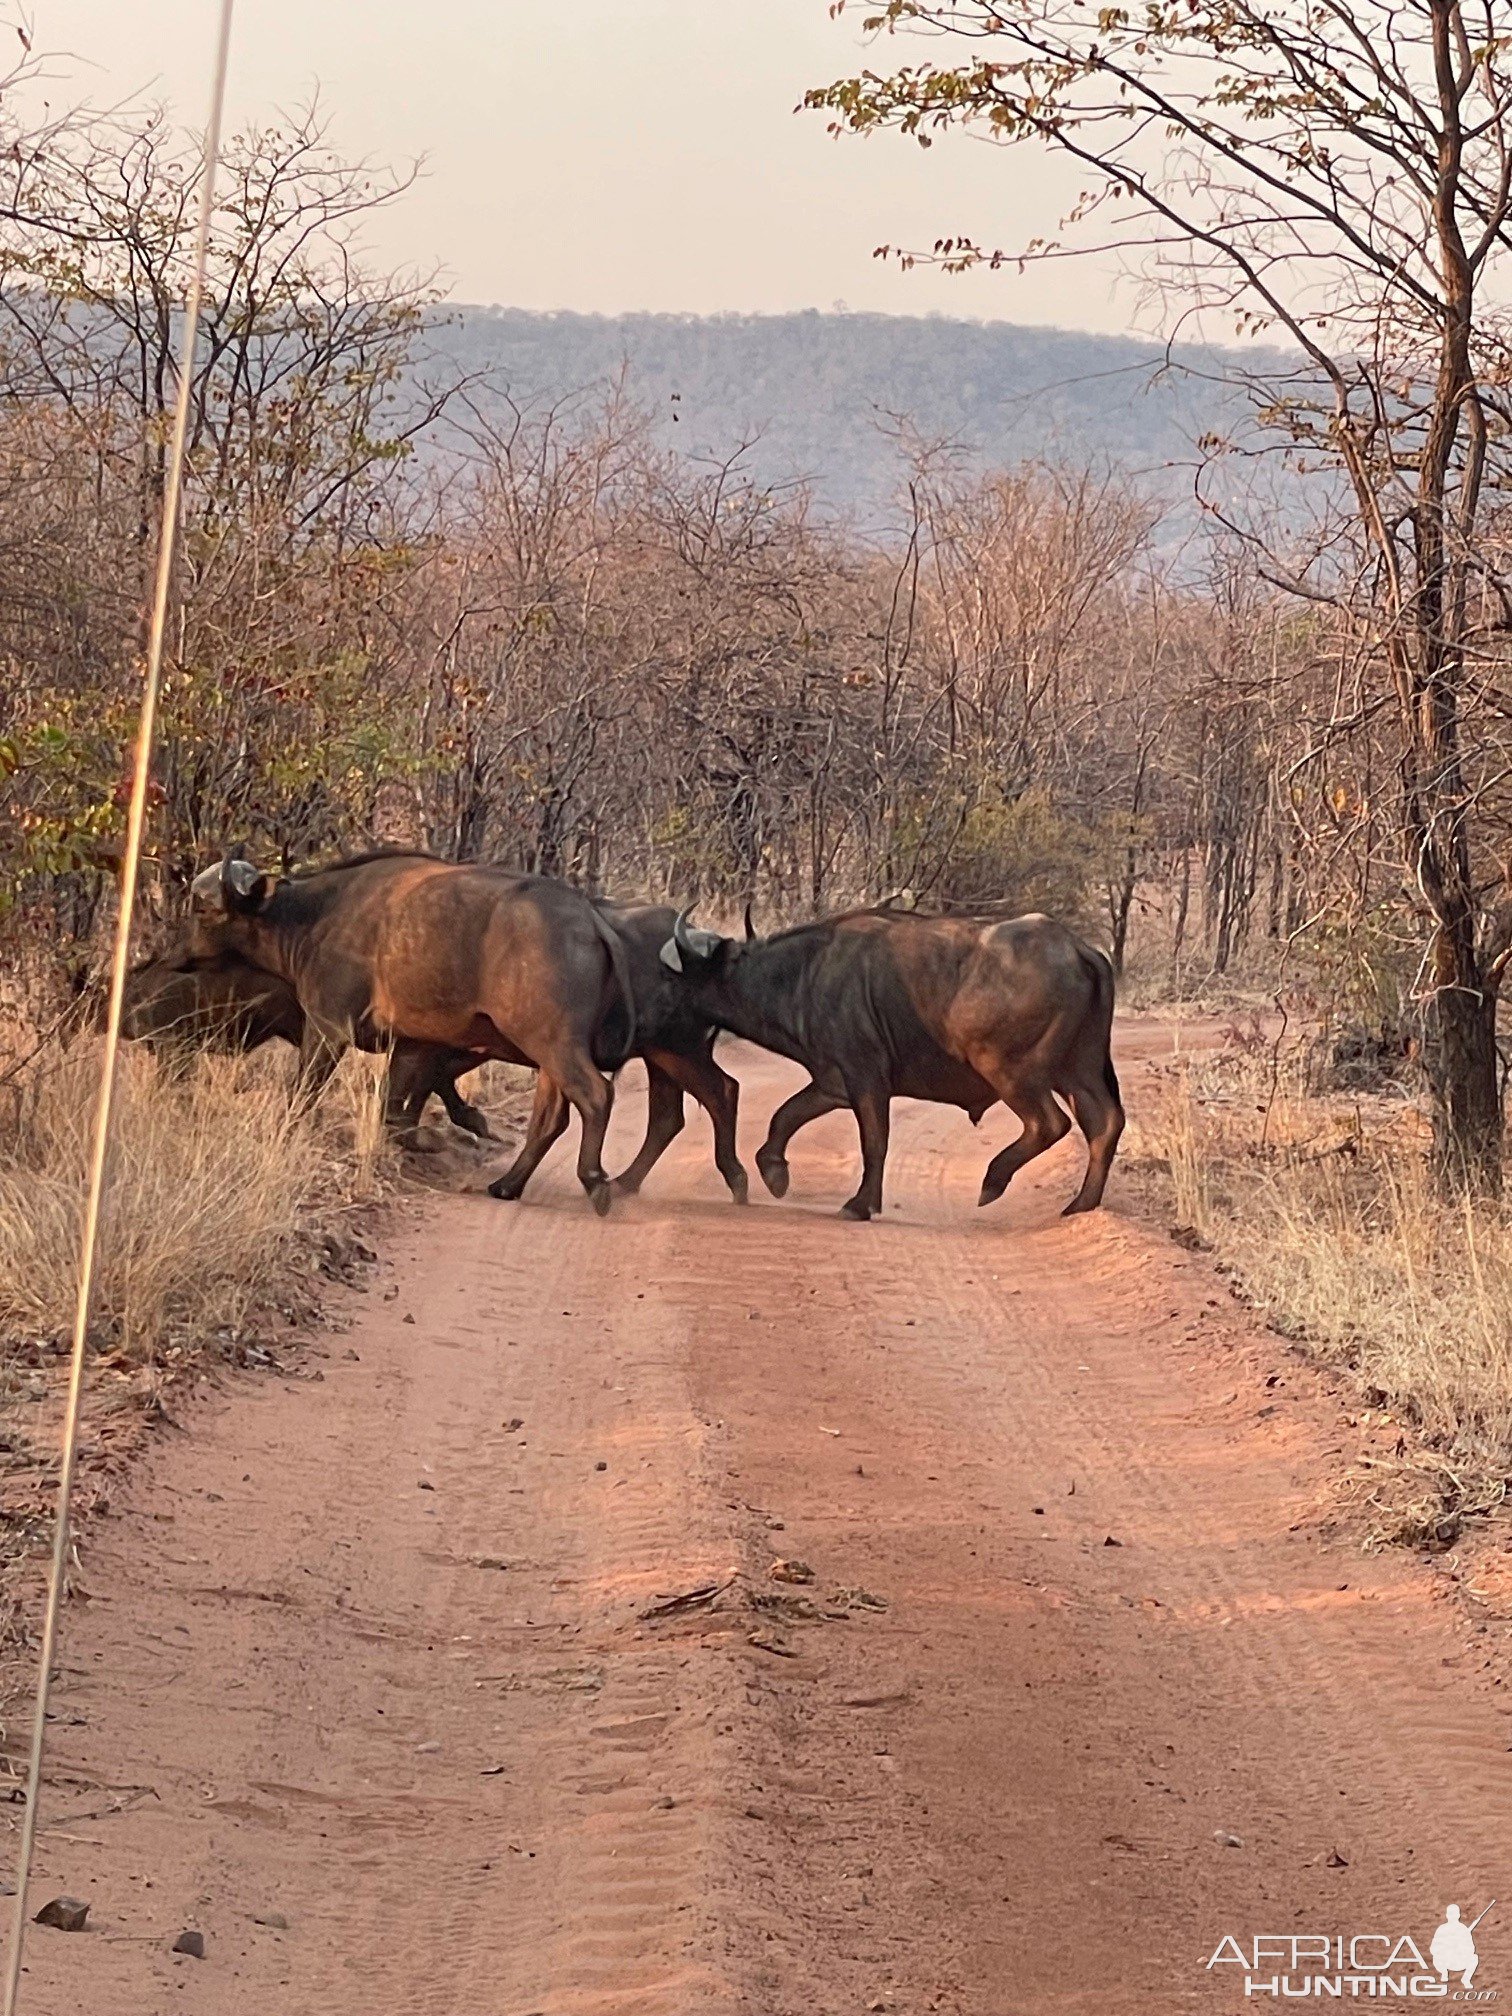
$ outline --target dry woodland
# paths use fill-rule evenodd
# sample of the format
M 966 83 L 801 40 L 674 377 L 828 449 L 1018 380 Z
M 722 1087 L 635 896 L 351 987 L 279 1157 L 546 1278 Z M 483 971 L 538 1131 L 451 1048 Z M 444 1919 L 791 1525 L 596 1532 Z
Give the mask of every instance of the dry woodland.
M 1290 346 L 1279 381 L 1233 370 L 1257 417 L 1206 444 L 1204 508 L 1172 531 L 1168 484 L 1042 458 L 988 471 L 895 421 L 891 523 L 863 533 L 804 486 L 759 478 L 739 443 L 717 461 L 677 453 L 641 408 L 633 375 L 529 402 L 436 339 L 443 303 L 364 261 L 363 221 L 406 182 L 336 152 L 315 115 L 232 138 L 216 212 L 143 897 L 144 945 L 174 924 L 194 872 L 234 843 L 281 867 L 391 840 L 735 914 L 749 899 L 762 925 L 872 901 L 1057 913 L 1112 950 L 1127 1001 L 1282 1008 L 1313 1063 L 1244 1049 L 1176 1079 L 1144 1134 L 1173 1180 L 1177 1214 L 1282 1325 L 1357 1372 L 1430 1452 L 1434 1530 L 1497 1499 L 1512 1462 L 1498 992 L 1511 938 L 1511 764 L 1500 328 L 1463 273 L 1434 282 L 1433 203 L 1370 207 L 1368 176 L 1338 199 L 1375 216 L 1343 328 L 1326 342 L 1274 281 L 1263 333 Z M 17 128 L 0 187 L 0 1327 L 14 1448 L 29 1448 L 26 1403 L 67 1326 L 92 1050 L 86 1022 L 113 909 L 198 153 L 163 113 L 125 110 Z M 344 1107 L 291 1119 L 277 1068 L 209 1060 L 178 1084 L 138 1057 L 125 1070 L 97 1339 L 112 1364 L 160 1368 L 191 1338 L 236 1341 L 264 1284 L 334 1208 L 372 1194 L 381 1155 L 371 1074 L 348 1073 Z M 819 93 L 841 125 L 949 125 L 1004 113 L 999 138 L 1027 131 L 1022 75 L 966 67 Z M 1248 258 L 1281 221 L 1241 205 L 1218 241 Z M 1482 141 L 1467 142 L 1457 189 L 1469 214 L 1489 202 Z M 1226 145 L 1213 107 L 1189 114 L 1193 149 Z M 1319 113 L 1298 103 L 1275 113 L 1294 152 Z M 1422 149 L 1423 126 L 1404 98 L 1394 145 Z M 1319 262 L 1354 217 L 1313 220 Z M 1502 102 L 1486 54 L 1471 84 Z M 1257 93 L 1271 53 L 1247 47 Z M 1322 60 L 1299 28 L 1295 60 Z

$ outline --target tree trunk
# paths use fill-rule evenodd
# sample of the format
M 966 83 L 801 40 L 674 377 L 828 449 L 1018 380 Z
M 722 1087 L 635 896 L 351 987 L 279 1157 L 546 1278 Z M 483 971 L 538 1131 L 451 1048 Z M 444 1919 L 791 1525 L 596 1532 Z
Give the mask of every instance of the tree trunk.
M 1465 1192 L 1489 1196 L 1500 1195 L 1502 1184 L 1503 1113 L 1496 1033 L 1496 998 L 1483 984 L 1469 985 L 1441 985 L 1427 1003 L 1424 1021 L 1424 1061 L 1431 1098 L 1433 1127 L 1432 1168 L 1436 1186 L 1446 1193 Z
M 1135 850 L 1131 848 L 1127 851 L 1122 881 L 1110 892 L 1110 915 L 1112 928 L 1111 961 L 1116 976 L 1121 978 L 1124 971 L 1129 921 L 1133 897 L 1138 880 L 1138 868 Z
M 1191 884 L 1191 847 L 1183 843 L 1181 854 L 1177 901 L 1174 925 L 1172 956 L 1174 961 L 1179 962 L 1184 949 L 1188 918 Z

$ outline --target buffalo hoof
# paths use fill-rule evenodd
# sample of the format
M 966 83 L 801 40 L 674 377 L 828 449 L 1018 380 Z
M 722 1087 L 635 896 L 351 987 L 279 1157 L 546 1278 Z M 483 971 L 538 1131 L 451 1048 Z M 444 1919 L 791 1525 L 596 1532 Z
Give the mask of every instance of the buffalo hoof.
M 1008 1186 L 1006 1181 L 1000 1183 L 984 1179 L 978 1199 L 978 1208 L 985 1207 L 999 1200 L 1006 1192 Z
M 521 1194 L 521 1186 L 514 1182 L 509 1175 L 504 1175 L 487 1186 L 487 1194 L 496 1199 L 504 1201 L 517 1201 Z
M 770 1194 L 779 1199 L 786 1195 L 789 1187 L 790 1175 L 789 1167 L 785 1157 L 758 1152 L 756 1159 L 758 1170 Z
M 601 1179 L 589 1186 L 589 1198 L 596 1215 L 603 1217 L 609 1212 L 613 1198 L 612 1186 L 607 1179 Z
M 872 1207 L 862 1198 L 852 1198 L 841 1207 L 839 1215 L 846 1218 L 859 1221 L 868 1221 L 873 1217 Z
M 1065 1216 L 1083 1215 L 1098 1208 L 1098 1201 L 1084 1199 L 1078 1196 L 1065 1207 L 1060 1215 Z
M 746 1172 L 742 1169 L 727 1179 L 733 1203 L 743 1206 L 749 1203 L 749 1181 Z
M 640 1184 L 638 1180 L 634 1180 L 623 1175 L 611 1180 L 608 1187 L 613 1197 L 634 1197 L 639 1194 Z

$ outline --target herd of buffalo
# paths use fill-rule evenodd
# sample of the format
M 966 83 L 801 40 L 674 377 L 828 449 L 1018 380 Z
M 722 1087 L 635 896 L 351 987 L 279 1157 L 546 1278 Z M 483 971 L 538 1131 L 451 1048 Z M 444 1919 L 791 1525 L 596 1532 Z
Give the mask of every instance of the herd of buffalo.
M 787 1191 L 789 1141 L 809 1120 L 846 1105 L 857 1115 L 864 1172 L 844 1214 L 866 1220 L 879 1210 L 893 1096 L 959 1105 L 976 1121 L 999 1099 L 1022 1120 L 1021 1136 L 988 1162 L 979 1202 L 998 1199 L 1016 1172 L 1068 1132 L 1067 1105 L 1089 1143 L 1088 1167 L 1070 1213 L 1098 1205 L 1125 1120 L 1110 1052 L 1114 978 L 1108 960 L 1052 919 L 931 916 L 883 905 L 756 937 L 748 913 L 743 941 L 697 928 L 667 906 L 593 898 L 559 881 L 387 850 L 277 879 L 232 856 L 194 880 L 189 924 L 170 946 L 130 974 L 122 1033 L 155 1042 L 255 1047 L 277 1036 L 298 1046 L 297 1097 L 313 1098 L 348 1046 L 390 1052 L 386 1119 L 409 1138 L 433 1093 L 459 1127 L 486 1138 L 487 1120 L 458 1094 L 456 1080 L 489 1058 L 534 1066 L 538 1084 L 525 1138 L 513 1163 L 489 1188 L 494 1197 L 517 1198 L 574 1109 L 582 1123 L 577 1172 L 597 1211 L 638 1188 L 683 1124 L 684 1095 L 691 1092 L 713 1120 L 715 1164 L 738 1203 L 748 1192 L 736 1145 L 738 1084 L 713 1058 L 716 1034 L 728 1030 L 802 1064 L 810 1081 L 776 1110 L 756 1162 L 769 1191 Z M 646 1138 L 630 1166 L 611 1184 L 601 1163 L 616 1070 L 633 1056 L 644 1060 L 650 1081 Z

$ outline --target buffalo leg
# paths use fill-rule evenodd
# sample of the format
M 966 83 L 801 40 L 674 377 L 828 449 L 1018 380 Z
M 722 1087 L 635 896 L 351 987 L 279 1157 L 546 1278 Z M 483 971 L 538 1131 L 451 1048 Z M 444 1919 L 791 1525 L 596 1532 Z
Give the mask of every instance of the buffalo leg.
M 992 1158 L 985 1172 L 978 1201 L 980 1207 L 988 1205 L 1001 1197 L 1012 1179 L 1026 1164 L 1056 1144 L 1069 1130 L 1070 1122 L 1047 1089 L 1037 1095 L 1016 1084 L 1001 1094 L 1003 1100 L 1022 1121 L 1022 1130 L 1019 1138 Z
M 537 1098 L 525 1144 L 514 1165 L 489 1188 L 492 1195 L 517 1198 L 548 1147 L 560 1136 L 567 1116 L 557 1103 L 563 1099 L 577 1112 L 582 1127 L 576 1168 L 578 1177 L 599 1216 L 607 1212 L 613 1197 L 602 1164 L 603 1147 L 613 1103 L 613 1088 L 593 1064 L 587 1052 L 563 1046 L 553 1056 L 544 1054 L 538 1061 Z
M 585 1056 L 580 1063 L 575 1060 L 564 1075 L 563 1090 L 579 1116 L 581 1128 L 577 1166 L 578 1178 L 598 1214 L 603 1216 L 610 1208 L 612 1194 L 602 1161 L 603 1147 L 613 1103 L 613 1087 Z
M 457 1090 L 456 1080 L 477 1067 L 477 1059 L 472 1059 L 443 1074 L 436 1088 L 436 1092 L 451 1122 L 460 1129 L 482 1140 L 496 1139 L 483 1111 L 463 1098 Z
M 482 1112 L 462 1098 L 456 1088 L 456 1080 L 477 1068 L 483 1060 L 475 1053 L 400 1040 L 394 1047 L 389 1066 L 385 1122 L 406 1134 L 417 1127 L 430 1096 L 437 1095 L 453 1124 L 480 1139 L 495 1139 Z
M 418 1123 L 430 1093 L 433 1054 L 428 1047 L 399 1040 L 389 1054 L 385 1078 L 384 1123 L 406 1146 L 418 1146 Z
M 711 1055 L 689 1055 L 659 1051 L 647 1055 L 649 1089 L 647 1133 L 640 1152 L 613 1186 L 618 1193 L 634 1194 L 684 1124 L 684 1092 L 691 1092 L 710 1116 L 714 1131 L 714 1162 L 737 1204 L 748 1200 L 748 1178 L 739 1158 L 736 1143 L 739 1083 L 714 1063 Z
M 419 1133 L 419 1124 L 432 1093 L 439 1097 L 456 1124 L 483 1138 L 493 1138 L 482 1115 L 462 1101 L 455 1091 L 455 1079 L 476 1067 L 480 1059 L 473 1053 L 399 1039 L 390 1052 L 385 1083 L 384 1122 L 402 1145 L 414 1149 L 434 1147 Z
M 865 1221 L 882 1210 L 883 1175 L 890 1133 L 890 1096 L 885 1085 L 868 1084 L 852 1091 L 850 1101 L 856 1112 L 862 1152 L 863 1167 L 861 1184 L 857 1191 L 842 1207 L 842 1215 Z
M 682 1089 L 669 1072 L 648 1057 L 646 1061 L 648 1078 L 647 1128 L 643 1143 L 633 1162 L 613 1181 L 614 1192 L 624 1195 L 636 1195 L 650 1171 L 684 1126 L 684 1103 Z
M 549 1149 L 566 1129 L 569 1112 L 567 1099 L 554 1079 L 543 1072 L 538 1074 L 534 1100 L 524 1142 L 509 1169 L 488 1186 L 489 1195 L 511 1201 L 518 1199 L 531 1176 Z
M 749 1185 L 747 1173 L 739 1157 L 737 1145 L 738 1108 L 740 1088 L 738 1079 L 723 1071 L 710 1056 L 680 1060 L 687 1072 L 688 1085 L 710 1116 L 714 1134 L 714 1156 L 717 1169 L 729 1188 L 733 1202 L 743 1205 L 748 1201 Z
M 609 1116 L 615 1104 L 615 1090 L 586 1052 L 556 1057 L 549 1071 L 584 1127 L 577 1148 L 577 1178 L 589 1194 L 589 1201 L 602 1219 L 614 1199 L 603 1164 L 603 1139 L 609 1130 Z
M 1115 1151 L 1126 1122 L 1121 1102 L 1098 1077 L 1088 1072 L 1067 1081 L 1065 1089 L 1079 1125 L 1089 1143 L 1089 1159 L 1081 1188 L 1062 1215 L 1074 1215 L 1095 1209 L 1101 1202 Z
M 478 1068 L 483 1060 L 477 1053 L 426 1047 L 421 1052 L 417 1078 L 410 1096 L 410 1117 L 412 1124 L 420 1120 L 427 1100 L 433 1094 L 438 1098 L 453 1125 L 479 1139 L 495 1139 L 485 1115 L 461 1096 L 457 1089 L 457 1080 Z
M 790 1178 L 786 1152 L 793 1135 L 810 1122 L 847 1103 L 845 1092 L 825 1089 L 818 1081 L 813 1081 L 784 1102 L 772 1115 L 766 1139 L 756 1156 L 757 1169 L 771 1194 L 780 1198 L 786 1194 Z
M 612 1107 L 612 1088 L 588 1058 L 569 1055 L 539 1065 L 536 1096 L 525 1142 L 513 1165 L 489 1187 L 489 1194 L 502 1199 L 517 1199 L 545 1153 L 565 1129 L 568 1105 L 578 1112 L 582 1127 L 577 1166 L 578 1177 L 599 1215 L 608 1211 L 611 1200 L 610 1186 L 602 1165 L 603 1146 Z

